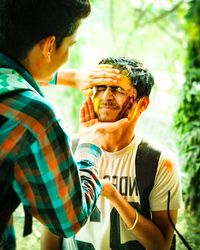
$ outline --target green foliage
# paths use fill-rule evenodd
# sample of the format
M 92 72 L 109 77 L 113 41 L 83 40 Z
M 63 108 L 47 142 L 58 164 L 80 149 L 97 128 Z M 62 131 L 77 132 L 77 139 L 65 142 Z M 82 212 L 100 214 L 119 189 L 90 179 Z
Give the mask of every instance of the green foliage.
M 79 113 L 80 107 L 84 99 L 84 97 L 80 91 L 72 88 L 64 88 L 64 90 L 61 95 L 58 103 L 60 110 L 62 113 L 63 117 L 72 133 L 77 133 L 79 125 Z M 78 69 L 82 63 L 82 59 L 80 53 L 80 46 L 74 46 L 71 50 L 70 60 L 68 66 L 70 68 Z M 64 110 L 65 110 L 63 113 L 63 103 L 66 107 Z M 63 102 L 62 100 L 65 100 L 65 105 Z
M 200 128 L 200 29 L 199 31 L 200 18 L 199 14 L 200 8 L 200 1 L 190 1 L 190 8 L 186 17 L 187 22 L 186 29 L 188 32 L 188 52 L 185 71 L 186 79 L 184 86 L 183 86 L 181 99 L 175 119 L 175 126 L 179 134 L 178 146 L 182 156 L 184 169 L 186 170 L 189 180 L 189 184 L 186 188 L 187 198 L 187 206 L 192 210 L 200 214 L 200 202 L 199 204 L 200 196 Z
M 63 94 L 65 99 L 67 100 L 67 103 L 70 103 L 74 105 L 67 106 L 66 113 L 64 114 L 63 115 L 65 119 L 66 122 L 67 120 L 67 125 L 68 125 L 72 133 L 76 133 L 78 131 L 79 123 L 79 113 L 80 107 L 82 103 L 85 98 L 80 92 L 81 91 L 73 89 L 67 88 L 66 89 Z M 69 118 L 70 116 L 70 120 Z

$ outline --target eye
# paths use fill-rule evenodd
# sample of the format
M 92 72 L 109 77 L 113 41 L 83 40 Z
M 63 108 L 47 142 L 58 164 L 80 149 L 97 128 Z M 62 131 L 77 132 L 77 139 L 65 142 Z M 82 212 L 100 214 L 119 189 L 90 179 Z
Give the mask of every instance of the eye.
M 96 86 L 96 90 L 97 92 L 106 91 L 107 87 L 108 86 L 102 85 L 98 85 L 100 86 Z
M 123 88 L 116 86 L 111 87 L 113 88 L 113 91 L 124 94 L 125 92 L 125 90 Z

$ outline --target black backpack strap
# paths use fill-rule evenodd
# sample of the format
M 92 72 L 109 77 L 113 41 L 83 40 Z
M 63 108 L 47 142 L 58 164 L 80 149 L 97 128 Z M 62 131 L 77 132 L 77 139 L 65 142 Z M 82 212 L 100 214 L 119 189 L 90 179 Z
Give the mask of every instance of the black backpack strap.
M 0 205 L 0 237 L 2 236 L 10 219 L 12 214 L 21 202 L 18 196 L 13 189 L 14 188 L 11 188 L 8 193 L 9 194 L 6 199 L 6 201 L 2 204 L 3 206 L 1 207 Z M 25 216 L 24 223 L 24 228 L 23 235 L 24 237 L 28 235 L 32 232 L 32 216 L 24 206 L 24 212 Z
M 160 157 L 161 152 L 155 149 L 147 142 L 143 140 L 142 140 L 138 147 L 136 155 L 135 163 L 136 165 L 136 180 L 140 195 L 141 211 L 144 216 L 148 218 L 150 218 L 150 210 L 149 199 L 149 195 L 153 187 L 154 183 L 155 176 L 157 171 L 158 162 Z
M 24 209 L 24 216 L 25 214 L 24 222 L 23 237 L 24 237 L 32 233 L 32 216 L 28 210 L 27 210 L 25 206 L 23 207 Z
M 150 219 L 151 218 L 149 201 L 149 195 L 153 187 L 154 183 L 154 181 L 157 170 L 158 163 L 161 153 L 159 150 L 152 148 L 152 147 L 149 143 L 142 140 L 142 141 L 139 145 L 137 150 L 135 164 L 136 162 L 136 178 L 141 200 L 140 199 L 142 213 L 145 217 Z M 170 250 L 175 250 L 176 248 L 176 238 L 174 234 L 173 238 L 172 243 Z
M 5 229 L 10 219 L 13 212 L 18 206 L 20 204 L 20 200 L 16 193 L 12 187 L 12 185 L 7 192 L 6 199 L 0 205 L 0 236 L 2 236 Z M 6 184 L 2 184 L 2 189 L 0 190 L 3 190 L 3 185 L 5 185 Z

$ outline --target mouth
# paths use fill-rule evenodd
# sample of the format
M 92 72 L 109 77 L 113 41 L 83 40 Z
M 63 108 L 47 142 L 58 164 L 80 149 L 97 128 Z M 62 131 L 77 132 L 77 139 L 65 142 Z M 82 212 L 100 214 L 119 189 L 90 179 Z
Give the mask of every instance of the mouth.
M 116 104 L 112 103 L 100 103 L 99 108 L 100 109 L 111 109 L 118 110 L 119 108 L 120 107 Z
M 100 109 L 114 110 L 118 110 L 120 108 L 118 106 L 112 105 L 100 105 L 99 108 Z

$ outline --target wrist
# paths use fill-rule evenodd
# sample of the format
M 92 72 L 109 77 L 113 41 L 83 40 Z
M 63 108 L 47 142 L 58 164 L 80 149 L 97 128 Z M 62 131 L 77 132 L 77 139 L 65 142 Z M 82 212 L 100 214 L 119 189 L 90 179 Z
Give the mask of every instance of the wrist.
M 132 231 L 135 227 L 138 221 L 138 213 L 136 209 L 135 210 L 135 218 L 132 225 L 129 226 L 131 227 L 127 227 L 126 223 L 125 226 L 128 231 Z
M 54 78 L 47 83 L 51 85 L 56 85 L 57 83 L 57 72 L 56 72 L 53 77 Z
M 120 198 L 120 194 L 118 190 L 111 184 L 112 187 L 110 193 L 109 192 L 109 197 L 108 198 L 113 206 L 116 206 L 117 205 Z

